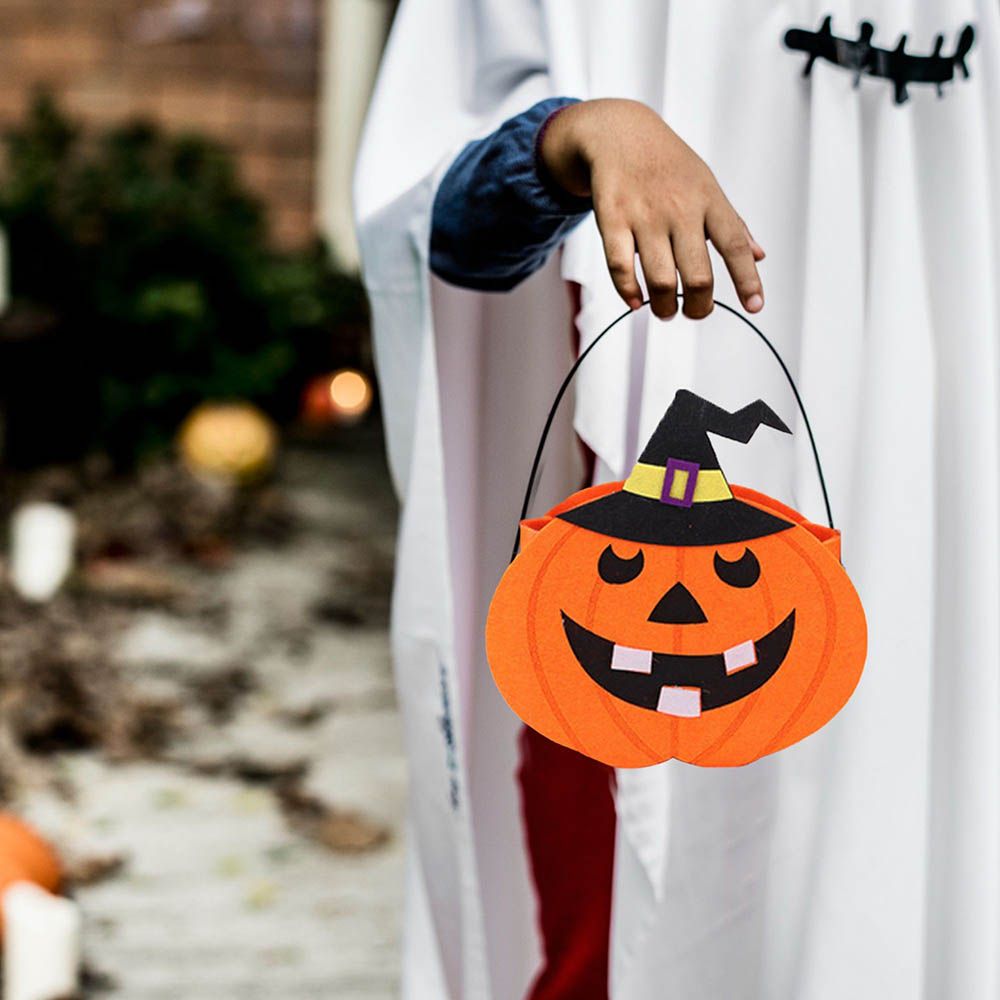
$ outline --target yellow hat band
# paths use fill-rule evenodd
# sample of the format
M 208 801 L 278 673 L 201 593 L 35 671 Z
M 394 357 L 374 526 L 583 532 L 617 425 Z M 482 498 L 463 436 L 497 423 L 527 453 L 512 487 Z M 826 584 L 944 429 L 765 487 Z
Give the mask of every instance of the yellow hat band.
M 695 474 L 684 468 L 672 468 L 672 480 L 665 498 L 664 487 L 667 467 L 638 462 L 634 467 L 623 488 L 633 494 L 670 503 L 668 497 L 679 505 L 687 506 L 693 503 L 715 502 L 733 499 L 733 495 L 721 470 L 717 469 L 698 470 Z M 697 475 L 692 493 L 690 487 L 690 478 L 692 474 Z

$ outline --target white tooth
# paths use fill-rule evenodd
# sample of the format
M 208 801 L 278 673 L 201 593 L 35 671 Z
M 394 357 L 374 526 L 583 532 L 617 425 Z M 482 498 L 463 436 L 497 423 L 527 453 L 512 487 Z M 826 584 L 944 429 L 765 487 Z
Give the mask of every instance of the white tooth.
M 652 673 L 652 661 L 653 655 L 651 651 L 623 646 L 615 644 L 611 661 L 611 670 L 648 674 Z
M 698 718 L 701 714 L 701 689 L 696 687 L 663 686 L 660 691 L 657 707 L 658 712 L 673 716 L 687 718 Z
M 726 673 L 730 675 L 757 663 L 757 656 L 754 641 L 747 641 L 725 650 L 724 658 Z

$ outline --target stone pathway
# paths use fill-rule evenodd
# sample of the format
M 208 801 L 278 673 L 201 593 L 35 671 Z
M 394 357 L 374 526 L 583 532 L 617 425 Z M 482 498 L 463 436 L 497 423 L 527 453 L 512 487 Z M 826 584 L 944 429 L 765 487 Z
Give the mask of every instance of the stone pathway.
M 284 547 L 246 551 L 208 579 L 225 613 L 218 624 L 154 610 L 137 611 L 117 645 L 116 657 L 147 697 L 206 682 L 206 705 L 189 707 L 163 761 L 114 763 L 91 754 L 63 756 L 58 762 L 75 802 L 50 793 L 32 795 L 23 811 L 67 849 L 79 855 L 124 854 L 123 871 L 77 892 L 85 913 L 87 962 L 113 983 L 107 994 L 133 1000 L 380 999 L 398 996 L 398 945 L 402 888 L 405 769 L 389 664 L 386 630 L 395 512 L 379 450 L 368 448 L 346 453 L 300 450 L 288 454 L 282 476 L 299 523 L 293 540 Z M 228 671 L 250 680 L 248 691 L 233 698 L 233 708 L 211 704 L 211 680 Z M 321 838 L 294 818 L 316 801 L 334 810 Z M 282 775 L 293 775 L 297 806 L 282 809 Z

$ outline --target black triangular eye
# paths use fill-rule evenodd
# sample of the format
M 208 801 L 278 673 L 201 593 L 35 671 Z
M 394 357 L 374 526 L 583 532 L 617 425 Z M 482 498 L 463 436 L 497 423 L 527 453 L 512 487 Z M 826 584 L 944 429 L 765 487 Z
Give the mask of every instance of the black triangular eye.
M 717 552 L 714 557 L 714 568 L 717 575 L 722 581 L 730 586 L 744 588 L 752 586 L 756 583 L 760 575 L 760 568 L 759 561 L 750 549 L 746 548 L 740 558 L 734 561 L 727 561 Z
M 642 572 L 644 565 L 644 557 L 641 548 L 632 558 L 624 559 L 615 554 L 611 545 L 604 549 L 599 559 L 598 570 L 601 579 L 610 584 L 623 584 L 634 580 Z

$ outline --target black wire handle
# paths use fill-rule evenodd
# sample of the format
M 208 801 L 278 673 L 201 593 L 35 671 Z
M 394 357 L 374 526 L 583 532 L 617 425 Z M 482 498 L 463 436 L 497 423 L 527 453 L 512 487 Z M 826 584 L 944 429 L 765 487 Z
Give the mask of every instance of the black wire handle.
M 579 355 L 569 370 L 558 390 L 548 413 L 533 461 L 519 519 L 524 520 L 527 516 L 544 448 L 559 406 L 574 377 L 585 359 L 603 338 L 624 319 L 635 311 L 630 308 L 604 328 Z M 739 319 L 756 334 L 769 350 L 778 363 L 793 393 L 806 429 L 814 459 L 825 506 L 829 527 L 833 530 L 834 524 L 827 486 L 813 431 L 801 396 L 791 373 L 775 346 L 763 332 L 741 312 L 718 300 L 713 300 L 714 304 Z M 519 549 L 519 531 L 512 550 L 511 562 L 516 556 Z M 677 292 L 677 299 L 683 299 L 683 293 Z M 648 299 L 642 302 L 642 306 L 650 304 Z

